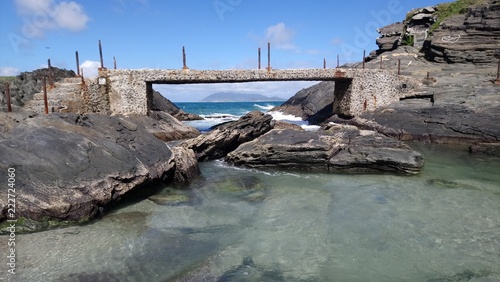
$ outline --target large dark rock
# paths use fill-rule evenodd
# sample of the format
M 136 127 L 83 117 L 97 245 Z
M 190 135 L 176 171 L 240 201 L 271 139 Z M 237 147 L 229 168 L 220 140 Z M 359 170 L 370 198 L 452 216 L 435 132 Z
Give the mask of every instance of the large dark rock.
M 384 27 L 377 30 L 381 36 L 376 39 L 376 43 L 379 48 L 378 53 L 381 53 L 386 51 L 390 51 L 395 49 L 399 46 L 400 42 L 404 29 L 404 23 L 400 22 L 397 22 Z
M 176 158 L 168 145 L 147 131 L 145 118 L 136 119 L 119 116 L 58 114 L 31 117 L 24 113 L 0 113 L 0 171 L 0 182 L 7 183 L 7 170 L 14 167 L 16 174 L 16 217 L 39 221 L 86 221 L 102 213 L 131 192 L 141 190 L 147 194 L 148 184 L 173 181 L 175 175 L 180 180 L 185 181 L 196 174 L 196 168 L 192 164 L 197 161 L 185 151 L 178 157 L 185 160 L 177 166 L 175 162 Z M 0 189 L 1 222 L 7 218 L 7 189 Z M 149 123 L 153 124 L 158 122 L 150 118 Z
M 258 111 L 254 111 L 247 114 L 236 121 L 226 123 L 203 135 L 185 141 L 178 146 L 180 146 L 191 149 L 195 152 L 196 156 L 199 161 L 206 161 L 221 158 L 226 156 L 226 154 L 237 148 L 241 144 L 252 140 L 271 130 L 274 124 L 271 116 Z
M 166 112 L 162 111 L 150 111 L 149 117 L 159 121 L 155 123 L 151 123 L 149 118 L 145 116 L 136 116 L 132 118 L 142 124 L 148 131 L 152 133 L 158 138 L 166 142 L 174 140 L 193 138 L 200 135 L 200 131 L 193 127 L 186 125 Z
M 476 143 L 492 142 L 496 142 L 500 141 L 500 117 L 498 108 L 485 108 L 480 111 L 473 110 L 461 105 L 453 105 L 448 105 L 429 107 L 405 107 L 401 106 L 392 108 L 382 108 L 376 111 L 370 113 L 366 113 L 361 117 L 343 122 L 364 128 L 377 131 L 386 135 L 405 141 L 413 140 L 428 143 L 455 144 L 463 144 L 468 145 Z M 340 122 L 339 118 L 330 120 Z
M 153 96 L 151 108 L 152 111 L 162 111 L 166 112 L 181 121 L 198 120 L 204 119 L 198 115 L 194 114 L 188 113 L 179 108 L 173 103 L 162 95 L 162 94 L 157 91 L 153 91 Z
M 414 174 L 419 172 L 423 165 L 423 158 L 420 154 L 401 142 L 371 131 L 363 131 L 354 127 L 336 126 L 330 126 L 327 131 L 309 132 L 311 131 L 273 130 L 251 142 L 245 143 L 227 155 L 226 161 L 238 165 L 259 168 L 280 168 L 298 170 L 340 171 L 351 172 L 387 172 L 407 174 Z
M 318 84 L 302 90 L 297 93 L 282 105 L 274 108 L 270 111 L 280 111 L 286 114 L 298 116 L 312 124 L 316 124 L 320 123 L 333 114 L 333 106 L 335 82 L 327 82 L 322 82 Z

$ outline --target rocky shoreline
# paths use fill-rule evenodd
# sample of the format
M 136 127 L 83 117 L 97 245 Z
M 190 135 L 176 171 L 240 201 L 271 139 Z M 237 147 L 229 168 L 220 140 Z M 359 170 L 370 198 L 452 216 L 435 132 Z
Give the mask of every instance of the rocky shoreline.
M 18 186 L 16 215 L 19 220 L 19 231 L 32 232 L 63 225 L 86 222 L 106 212 L 127 196 L 135 193 L 150 195 L 155 193 L 152 185 L 156 183 L 188 183 L 199 176 L 198 162 L 224 158 L 230 164 L 262 169 L 311 170 L 326 172 L 418 174 L 424 164 L 422 155 L 409 147 L 403 141 L 419 141 L 425 143 L 458 144 L 469 146 L 471 152 L 500 155 L 500 104 L 499 85 L 494 83 L 497 67 L 498 47 L 478 44 L 484 38 L 471 30 L 480 30 L 498 41 L 500 30 L 495 21 L 500 13 L 498 1 L 490 1 L 484 6 L 468 8 L 467 13 L 448 18 L 434 33 L 435 39 L 450 30 L 461 30 L 462 45 L 440 45 L 432 38 L 427 40 L 421 48 L 406 46 L 400 40 L 407 29 L 428 28 L 433 20 L 437 7 L 415 10 L 407 22 L 397 24 L 381 29 L 382 39 L 377 42 L 381 49 L 373 53 L 366 64 L 366 68 L 379 69 L 381 60 L 385 68 L 394 68 L 402 61 L 402 75 L 422 80 L 422 94 L 416 99 L 406 99 L 348 119 L 338 116 L 333 110 L 335 82 L 324 82 L 299 92 L 283 105 L 274 109 L 301 117 L 313 124 L 321 124 L 321 131 L 307 132 L 288 124 L 275 122 L 270 115 L 254 111 L 233 122 L 221 125 L 202 135 L 194 128 L 185 125 L 178 120 L 195 119 L 200 117 L 182 111 L 159 94 L 154 92 L 150 116 L 111 116 L 103 114 L 53 113 L 49 115 L 37 115 L 22 108 L 39 85 L 39 77 L 34 74 L 23 74 L 18 78 L 31 77 L 26 87 L 15 84 L 15 113 L 0 113 L 0 170 L 5 171 L 12 167 L 16 168 Z M 9 215 L 6 189 L 0 191 L 0 225 L 5 223 Z M 0 182 L 7 183 L 6 174 L 0 174 Z M 176 147 L 166 142 L 178 140 Z M 60 77 L 72 75 L 62 71 Z M 482 48 L 489 48 L 487 52 L 478 52 Z

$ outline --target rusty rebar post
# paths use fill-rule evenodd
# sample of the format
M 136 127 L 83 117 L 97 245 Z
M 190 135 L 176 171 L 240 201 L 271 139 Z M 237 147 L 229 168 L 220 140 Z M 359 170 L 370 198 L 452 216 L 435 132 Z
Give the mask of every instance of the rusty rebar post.
M 326 58 L 324 58 L 323 64 L 323 68 L 326 69 Z
M 98 43 L 99 43 L 99 47 L 100 61 L 101 69 L 105 68 L 104 67 L 103 58 L 102 49 L 101 40 L 99 40 Z
M 183 69 L 187 69 L 186 58 L 185 48 L 183 45 L 182 49 L 183 63 Z
M 43 85 L 43 92 L 44 108 L 44 113 L 47 114 L 48 114 L 48 106 L 47 91 L 46 78 L 44 75 L 42 83 Z
M 49 86 L 52 87 L 54 82 L 53 81 L 53 75 L 52 70 L 51 61 L 52 60 L 48 59 L 48 72 L 49 82 Z
M 258 68 L 260 71 L 261 67 L 261 49 L 259 46 L 258 51 Z
M 270 42 L 268 42 L 268 64 L 267 69 L 270 70 L 271 70 L 271 65 L 270 63 L 271 61 L 270 57 L 271 59 L 270 51 L 271 47 L 270 49 Z
M 497 79 L 495 80 L 500 81 L 500 57 L 498 61 L 497 74 Z
M 398 75 L 401 75 L 401 61 L 402 60 L 398 59 Z
M 79 60 L 79 56 L 78 51 L 75 52 L 76 60 L 76 64 L 77 76 L 80 76 L 80 71 Z
M 426 78 L 429 79 L 430 77 L 430 73 L 428 70 L 427 73 Z
M 12 112 L 11 100 L 10 91 L 10 83 L 6 82 L 4 86 L 5 86 L 6 99 L 7 105 L 7 112 Z
M 381 56 L 380 61 L 380 69 L 383 69 L 383 59 Z
M 81 81 L 82 85 L 85 84 L 84 75 L 83 68 L 81 68 L 81 72 L 79 73 L 81 73 L 80 78 L 81 76 Z
M 340 64 L 339 56 L 337 53 L 337 68 L 339 68 Z
M 365 62 L 366 54 L 366 50 L 364 50 L 363 53 L 363 61 L 362 68 L 365 69 Z
M 113 57 L 114 65 L 114 66 L 115 71 L 117 68 L 116 59 L 117 58 Z

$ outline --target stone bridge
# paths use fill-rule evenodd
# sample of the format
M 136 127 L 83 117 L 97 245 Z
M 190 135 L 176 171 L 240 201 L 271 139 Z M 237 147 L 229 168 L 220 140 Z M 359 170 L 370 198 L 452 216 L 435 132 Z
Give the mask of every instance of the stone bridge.
M 280 70 L 276 69 L 266 70 L 194 70 L 190 69 L 174 70 L 143 69 L 137 70 L 115 69 L 100 69 L 98 78 L 87 79 L 75 78 L 67 79 L 50 87 L 48 95 L 49 99 L 48 103 L 51 111 L 68 112 L 136 115 L 148 115 L 152 102 L 154 84 L 185 84 L 208 83 L 225 83 L 271 81 L 335 81 L 333 112 L 345 116 L 357 116 L 366 111 L 373 111 L 378 107 L 387 105 L 403 98 L 422 96 L 421 92 L 415 91 L 421 88 L 422 83 L 414 79 L 398 75 L 387 70 L 365 69 L 351 69 L 337 68 L 335 69 L 294 69 Z M 44 110 L 43 93 L 39 93 L 25 106 L 31 110 L 42 114 Z
M 141 69 L 137 70 L 115 69 L 108 69 L 100 70 L 98 79 L 101 94 L 107 95 L 109 100 L 109 106 L 111 114 L 134 114 L 147 115 L 151 104 L 153 89 L 153 84 L 185 84 L 208 83 L 225 83 L 271 81 L 335 81 L 335 98 L 333 108 L 335 113 L 346 116 L 355 116 L 367 111 L 373 110 L 380 106 L 386 105 L 407 96 L 414 96 L 412 89 L 418 88 L 420 83 L 386 70 L 335 68 L 337 69 L 291 69 L 281 70 L 277 69 L 247 70 L 194 70 L 190 69 L 174 70 Z

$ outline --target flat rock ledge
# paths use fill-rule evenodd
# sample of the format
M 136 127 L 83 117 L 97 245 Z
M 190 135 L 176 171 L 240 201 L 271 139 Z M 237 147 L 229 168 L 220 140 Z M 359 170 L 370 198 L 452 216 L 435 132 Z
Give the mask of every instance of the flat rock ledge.
M 296 170 L 312 170 L 332 172 L 367 173 L 382 173 L 413 174 L 419 173 L 424 164 L 424 160 L 421 154 L 413 150 L 404 143 L 372 131 L 362 130 L 352 126 L 331 125 L 324 130 L 314 132 L 308 131 L 297 131 L 289 129 L 280 130 L 275 129 L 252 141 L 243 144 L 227 155 L 226 161 L 232 164 L 255 168 L 274 168 Z
M 146 128 L 153 128 L 162 121 L 140 117 L 109 116 L 93 114 L 88 115 L 60 114 L 33 116 L 27 113 L 0 113 L 0 172 L 0 182 L 7 183 L 7 172 L 9 168 L 15 169 L 16 218 L 18 218 L 17 231 L 35 231 L 63 224 L 87 221 L 101 214 L 132 192 L 149 193 L 153 184 L 159 182 L 188 181 L 200 174 L 192 151 L 184 148 L 172 149 Z M 0 225 L 9 218 L 7 189 L 0 189 Z

